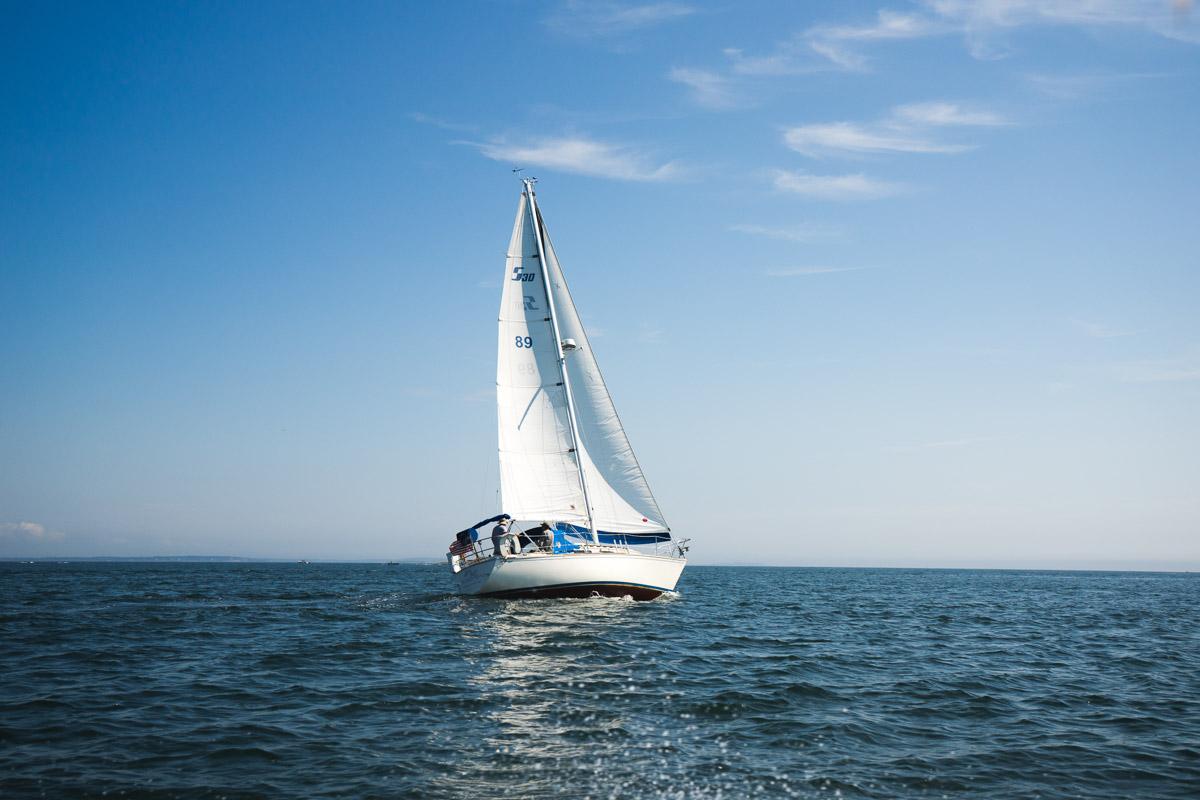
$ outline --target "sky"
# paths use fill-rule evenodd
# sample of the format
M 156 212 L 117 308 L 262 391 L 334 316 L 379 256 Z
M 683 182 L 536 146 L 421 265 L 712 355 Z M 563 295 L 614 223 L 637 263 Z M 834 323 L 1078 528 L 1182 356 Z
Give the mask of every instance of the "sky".
M 511 169 L 538 177 L 538 201 L 632 444 L 676 537 L 692 537 L 694 562 L 872 566 L 1200 569 L 1200 9 L 1183 0 L 919 0 L 915 2 L 496 2 L 480 3 L 282 3 L 8 4 L 0 51 L 0 557 L 214 554 L 309 559 L 439 558 L 454 531 L 499 511 L 495 423 L 496 320 L 506 247 L 521 187 Z

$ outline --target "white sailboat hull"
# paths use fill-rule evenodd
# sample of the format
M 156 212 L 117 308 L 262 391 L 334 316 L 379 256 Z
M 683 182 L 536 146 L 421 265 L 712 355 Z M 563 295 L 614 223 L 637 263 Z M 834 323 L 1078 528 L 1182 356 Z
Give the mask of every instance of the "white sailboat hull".
M 665 592 L 672 592 L 686 563 L 685 558 L 644 555 L 636 553 L 582 552 L 555 554 L 533 552 L 502 559 L 493 557 L 458 569 L 455 573 L 459 594 L 504 597 L 552 597 L 631 596 L 637 600 L 651 600 Z M 452 561 L 452 567 L 460 566 Z

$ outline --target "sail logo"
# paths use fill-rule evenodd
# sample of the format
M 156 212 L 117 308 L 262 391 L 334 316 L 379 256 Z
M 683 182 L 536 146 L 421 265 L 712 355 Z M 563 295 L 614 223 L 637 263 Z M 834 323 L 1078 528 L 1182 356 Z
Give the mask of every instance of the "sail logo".
M 536 273 L 528 273 L 524 271 L 524 265 L 519 265 L 514 268 L 511 280 L 529 282 L 533 281 L 536 277 Z

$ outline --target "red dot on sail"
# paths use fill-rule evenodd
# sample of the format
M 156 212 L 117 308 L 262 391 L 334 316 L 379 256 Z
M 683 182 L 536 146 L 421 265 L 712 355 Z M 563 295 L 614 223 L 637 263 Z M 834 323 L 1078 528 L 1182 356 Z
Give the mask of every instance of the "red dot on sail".
M 644 517 L 642 518 L 642 522 L 648 522 L 648 519 Z

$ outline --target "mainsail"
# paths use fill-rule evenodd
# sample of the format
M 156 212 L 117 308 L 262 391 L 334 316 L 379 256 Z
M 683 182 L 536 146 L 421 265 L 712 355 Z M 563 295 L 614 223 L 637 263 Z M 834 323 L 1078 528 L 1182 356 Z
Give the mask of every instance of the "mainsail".
M 536 239 L 526 196 L 522 195 L 509 247 L 500 309 L 497 367 L 497 388 L 500 476 L 502 509 L 517 518 L 527 520 L 552 519 L 587 526 L 588 518 L 572 442 L 565 390 L 561 379 L 551 319 Z
M 615 533 L 664 534 L 669 530 L 632 450 L 609 395 L 541 219 L 530 199 L 528 190 L 522 194 L 508 252 L 500 313 L 497 384 L 502 509 L 518 519 L 559 521 Z M 572 408 L 558 363 L 559 347 L 555 340 L 555 321 L 562 340 L 574 340 L 576 347 L 565 356 Z M 592 502 L 589 516 L 584 497 Z M 553 297 L 546 295 L 547 282 Z

